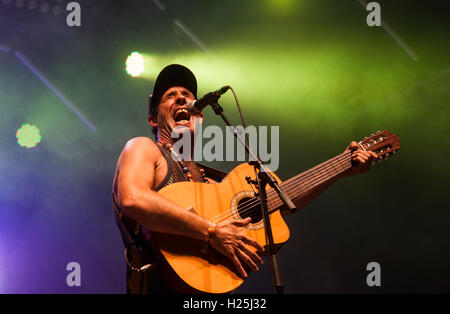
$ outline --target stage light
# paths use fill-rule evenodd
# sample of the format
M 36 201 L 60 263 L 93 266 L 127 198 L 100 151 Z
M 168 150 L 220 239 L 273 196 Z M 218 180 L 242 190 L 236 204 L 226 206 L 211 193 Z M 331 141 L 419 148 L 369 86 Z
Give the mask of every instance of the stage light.
M 272 15 L 279 16 L 288 16 L 295 13 L 298 6 L 305 4 L 301 1 L 293 0 L 266 0 L 266 4 L 265 7 Z
M 17 9 L 28 8 L 28 10 L 35 11 L 35 10 L 44 13 L 51 11 L 53 15 L 61 15 L 64 11 L 64 5 L 63 1 L 67 0 L 38 0 L 40 1 L 34 0 L 0 0 L 0 5 L 15 7 Z
M 22 8 L 24 5 L 24 0 L 16 0 L 16 7 L 18 8 Z
M 28 2 L 28 8 L 29 10 L 33 10 L 37 8 L 37 2 L 34 0 L 32 0 Z
M 128 57 L 126 61 L 126 71 L 130 76 L 135 77 L 139 77 L 144 70 L 144 59 L 143 57 L 140 53 L 136 52 L 132 52 Z
M 42 2 L 41 8 L 41 12 L 45 13 L 49 11 L 50 9 L 50 8 L 49 4 L 44 2 L 43 4 Z
M 36 126 L 28 124 L 24 124 L 16 131 L 16 136 L 18 144 L 22 147 L 31 148 L 35 147 L 41 141 L 41 137 L 39 129 Z
M 57 5 L 52 8 L 52 12 L 54 15 L 58 15 L 62 13 L 63 10 L 62 9 L 60 6 Z

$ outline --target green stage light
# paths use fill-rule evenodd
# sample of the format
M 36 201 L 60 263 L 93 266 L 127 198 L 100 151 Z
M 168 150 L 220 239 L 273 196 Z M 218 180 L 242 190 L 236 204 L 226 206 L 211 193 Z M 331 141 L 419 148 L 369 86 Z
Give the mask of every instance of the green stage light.
M 270 12 L 273 15 L 286 16 L 290 15 L 295 14 L 296 10 L 299 6 L 303 4 L 301 1 L 293 0 L 266 0 L 265 6 L 264 6 L 266 10 Z
M 143 57 L 140 53 L 136 52 L 132 52 L 128 57 L 126 61 L 126 71 L 130 76 L 135 77 L 139 77 L 144 70 L 144 59 Z
M 41 141 L 41 137 L 39 129 L 36 126 L 28 124 L 24 124 L 16 131 L 16 136 L 18 144 L 22 147 L 31 148 L 35 147 Z

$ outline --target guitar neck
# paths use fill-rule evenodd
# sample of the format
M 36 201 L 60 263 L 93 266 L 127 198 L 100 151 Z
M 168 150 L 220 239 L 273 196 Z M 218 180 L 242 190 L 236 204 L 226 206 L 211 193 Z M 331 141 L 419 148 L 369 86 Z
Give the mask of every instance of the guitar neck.
M 351 167 L 351 152 L 348 151 L 334 157 L 285 181 L 280 184 L 280 188 L 286 192 L 292 200 L 293 200 L 306 194 L 316 187 L 329 180 L 339 175 Z M 273 188 L 267 192 L 267 201 L 269 213 L 274 212 L 284 205 L 275 190 Z

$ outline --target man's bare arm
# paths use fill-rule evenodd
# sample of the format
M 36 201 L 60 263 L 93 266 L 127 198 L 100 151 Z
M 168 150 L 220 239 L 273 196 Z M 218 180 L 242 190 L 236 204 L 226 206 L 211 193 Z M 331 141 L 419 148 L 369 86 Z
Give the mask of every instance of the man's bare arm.
M 155 143 L 146 137 L 141 137 L 130 140 L 124 148 L 118 167 L 118 190 L 117 201 L 119 205 L 125 211 L 144 226 L 150 230 L 165 233 L 176 234 L 198 239 L 204 239 L 207 233 L 209 222 L 205 219 L 180 207 L 151 189 L 154 184 L 156 164 L 161 153 Z

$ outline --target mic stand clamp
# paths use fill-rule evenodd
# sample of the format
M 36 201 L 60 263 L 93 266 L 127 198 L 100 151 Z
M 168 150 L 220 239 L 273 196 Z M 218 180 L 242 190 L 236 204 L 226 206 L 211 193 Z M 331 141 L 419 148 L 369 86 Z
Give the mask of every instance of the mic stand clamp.
M 243 146 L 253 160 L 248 163 L 254 166 L 255 171 L 258 193 L 255 193 L 255 197 L 259 195 L 260 204 L 262 212 L 266 237 L 266 252 L 268 259 L 274 291 L 277 294 L 283 294 L 284 290 L 281 278 L 281 274 L 277 256 L 276 254 L 272 231 L 267 204 L 267 197 L 266 188 L 267 184 L 275 190 L 289 211 L 295 211 L 296 207 L 286 192 L 285 192 L 279 187 L 278 183 L 269 171 L 263 171 L 269 169 L 263 165 L 261 160 L 253 153 L 251 149 L 245 141 L 244 142 L 238 133 L 234 130 L 233 134 Z M 220 115 L 225 122 L 227 126 L 232 126 L 230 122 L 224 114 L 223 109 L 217 101 L 211 105 L 216 115 Z

